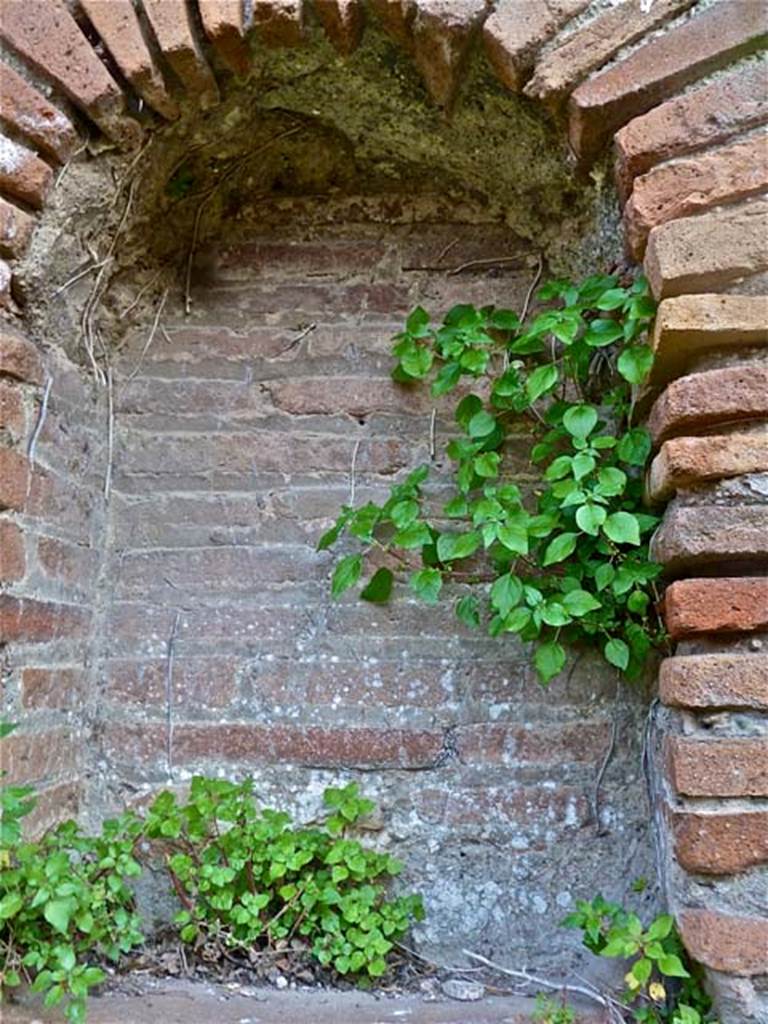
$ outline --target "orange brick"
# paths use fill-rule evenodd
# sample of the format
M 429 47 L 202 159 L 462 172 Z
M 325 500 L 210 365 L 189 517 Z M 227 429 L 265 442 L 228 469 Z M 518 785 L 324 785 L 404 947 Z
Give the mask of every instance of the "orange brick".
M 762 811 L 733 813 L 693 812 L 674 811 L 669 814 L 677 861 L 686 871 L 697 874 L 720 875 L 737 873 L 768 862 L 768 812 Z
M 204 30 L 212 45 L 223 61 L 240 78 L 246 78 L 251 69 L 251 56 L 249 48 L 244 40 L 243 5 L 240 0 L 199 0 L 199 8 Z
M 664 601 L 664 615 L 668 631 L 673 639 L 709 633 L 729 633 L 748 632 L 768 628 L 768 578 L 758 577 L 731 577 L 691 579 L 675 581 L 666 590 Z
M 24 537 L 20 528 L 16 523 L 6 520 L 0 520 L 0 584 L 17 581 L 24 577 L 26 570 L 26 563 Z
M 718 653 L 702 655 L 690 655 L 666 658 L 661 663 L 659 675 L 659 692 L 661 700 L 668 706 L 695 708 L 753 708 L 768 711 L 768 655 L 729 654 Z
M 346 56 L 352 53 L 359 45 L 362 38 L 364 23 L 364 12 L 361 0 L 314 0 L 314 8 L 330 41 L 339 53 Z
M 700 909 L 687 909 L 680 914 L 678 924 L 684 944 L 692 958 L 707 967 L 720 971 L 749 976 L 768 973 L 768 919 L 761 917 L 734 916 L 719 912 Z
M 699 740 L 678 736 L 666 738 L 665 751 L 670 767 L 671 780 L 678 794 L 691 797 L 768 797 L 768 739 L 733 739 Z
M 6 64 L 0 62 L 0 122 L 12 128 L 15 133 L 50 158 L 60 163 L 65 162 L 72 153 L 77 142 L 77 134 L 69 118 L 46 99 L 20 75 Z
M 708 481 L 737 476 L 744 474 L 768 471 L 768 435 L 757 433 L 734 433 L 725 435 L 708 435 L 704 437 L 691 437 L 675 438 L 665 441 L 651 465 L 648 477 L 648 493 L 650 500 L 657 502 L 667 500 L 677 491 L 696 486 Z
M 0 135 L 0 186 L 4 193 L 37 209 L 42 207 L 53 180 L 53 171 L 44 161 L 40 159 L 30 150 L 9 138 Z
M 723 423 L 731 423 L 744 419 L 768 418 L 768 367 L 755 363 L 711 370 L 683 377 L 669 384 L 652 408 L 647 424 L 655 444 L 677 434 L 695 432 Z

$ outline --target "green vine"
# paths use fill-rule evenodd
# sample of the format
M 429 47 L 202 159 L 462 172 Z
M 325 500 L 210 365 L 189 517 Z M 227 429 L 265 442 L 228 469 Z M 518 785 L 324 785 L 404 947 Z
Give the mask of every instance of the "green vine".
M 343 556 L 332 573 L 331 592 L 335 598 L 362 580 L 366 560 L 373 555 L 379 564 L 364 582 L 359 597 L 370 602 L 387 602 L 397 577 L 407 576 L 411 590 L 428 604 L 436 604 L 446 583 L 467 585 L 456 601 L 457 618 L 471 627 L 484 626 L 493 637 L 511 632 L 536 645 L 534 662 L 541 681 L 548 684 L 566 665 L 566 643 L 597 646 L 607 661 L 632 679 L 638 676 L 651 647 L 661 645 L 665 636 L 657 613 L 660 566 L 650 560 L 648 542 L 659 519 L 643 507 L 643 473 L 652 448 L 648 431 L 632 423 L 636 391 L 649 371 L 653 356 L 644 338 L 655 308 L 645 280 L 621 281 L 617 276 L 600 274 L 577 283 L 555 279 L 539 290 L 538 299 L 553 305 L 524 323 L 510 310 L 459 304 L 450 310 L 438 327 L 422 307 L 415 308 L 394 340 L 395 380 L 409 387 L 429 379 L 435 399 L 460 388 L 461 396 L 455 408 L 456 433 L 444 450 L 454 465 L 455 494 L 435 513 L 422 489 L 431 469 L 424 464 L 392 488 L 385 503 L 343 507 L 333 527 L 319 540 L 318 551 L 331 547 L 346 533 L 363 549 Z M 510 475 L 509 456 L 532 440 L 531 461 L 541 468 L 540 479 L 530 494 Z

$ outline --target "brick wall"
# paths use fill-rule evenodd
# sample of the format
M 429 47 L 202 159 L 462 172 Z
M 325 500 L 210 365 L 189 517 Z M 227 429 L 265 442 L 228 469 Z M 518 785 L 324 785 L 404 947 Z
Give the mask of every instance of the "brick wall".
M 577 838 L 582 871 L 606 874 L 601 836 L 589 842 L 589 792 L 611 714 L 605 683 L 584 665 L 556 701 L 542 702 L 518 656 L 499 663 L 499 652 L 399 603 L 390 614 L 327 604 L 323 561 L 310 554 L 308 541 L 348 487 L 353 453 L 358 492 L 397 470 L 422 442 L 426 410 L 370 383 L 384 377 L 380 316 L 413 298 L 365 235 L 327 236 L 319 278 L 308 279 L 318 253 L 265 232 L 222 257 L 219 277 L 186 319 L 170 303 L 167 348 L 154 347 L 121 394 L 113 512 L 104 526 L 100 499 L 104 412 L 58 355 L 67 318 L 22 308 L 29 295 L 52 301 L 47 267 L 64 253 L 64 276 L 78 271 L 80 233 L 99 187 L 85 165 L 66 168 L 84 130 L 127 154 L 113 163 L 119 175 L 140 165 L 139 143 L 174 119 L 186 139 L 231 96 L 254 71 L 305 83 L 303 107 L 290 86 L 265 106 L 333 120 L 365 157 L 377 108 L 357 119 L 333 104 L 335 84 L 319 89 L 323 67 L 347 75 L 363 96 L 370 69 L 391 74 L 392 90 L 410 110 L 429 99 L 433 125 L 471 109 L 478 122 L 442 155 L 478 148 L 464 184 L 485 195 L 501 171 L 529 169 L 546 146 L 520 147 L 520 132 L 536 101 L 565 129 L 579 171 L 589 171 L 614 139 L 615 179 L 629 257 L 643 264 L 658 299 L 653 380 L 637 406 L 649 413 L 657 451 L 648 482 L 649 501 L 671 503 L 655 547 L 668 575 L 666 622 L 678 649 L 662 666 L 653 760 L 661 875 L 690 952 L 706 966 L 724 1024 L 765 1018 L 768 965 L 765 797 L 766 488 L 765 399 L 766 294 L 765 9 L 753 0 L 584 2 L 523 2 L 342 0 L 189 3 L 7 0 L 1 25 L 0 305 L 17 332 L 0 350 L 2 602 L 4 697 L 12 714 L 31 706 L 24 734 L 13 740 L 13 771 L 48 785 L 48 809 L 79 768 L 93 810 L 201 764 L 228 772 L 252 767 L 275 800 L 310 796 L 338 769 L 362 771 L 390 809 L 384 837 L 413 853 L 417 880 L 443 893 L 440 919 L 449 932 L 481 931 L 517 955 L 552 938 L 531 915 L 541 909 L 547 927 Z M 626 851 L 643 848 L 629 826 L 647 814 L 630 787 L 608 775 L 604 807 Z M 574 193 L 556 195 L 550 166 L 545 190 L 508 193 L 505 216 L 541 205 L 572 213 Z M 503 100 L 511 164 L 500 155 L 489 176 L 481 129 Z M 31 481 L 27 448 L 52 366 L 51 419 L 39 436 Z M 18 327 L 33 330 L 48 352 L 45 372 L 18 342 Z M 67 219 L 54 186 L 84 171 Z M 631 702 L 618 726 L 629 752 L 639 735 Z M 402 656 L 416 637 L 423 650 L 414 675 Z M 99 699 L 83 701 L 82 666 Z M 400 142 L 377 152 L 386 163 L 408 144 Z M 390 252 L 408 251 L 404 238 L 388 235 Z M 540 735 L 556 759 L 542 765 Z M 450 862 L 438 857 L 448 842 L 458 851 Z M 591 179 L 607 195 L 602 165 Z M 633 861 L 628 851 L 617 877 L 626 878 Z

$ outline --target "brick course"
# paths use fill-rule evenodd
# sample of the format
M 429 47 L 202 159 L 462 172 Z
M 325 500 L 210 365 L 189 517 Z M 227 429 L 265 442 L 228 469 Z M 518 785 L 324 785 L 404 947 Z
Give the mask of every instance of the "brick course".
M 678 921 L 682 936 L 688 951 L 695 960 L 717 971 L 724 971 L 747 976 L 768 973 L 768 921 L 763 918 L 733 915 L 700 909 L 686 909 L 681 914 Z
M 691 797 L 768 797 L 768 739 L 715 739 L 699 740 L 674 736 L 667 739 L 666 745 L 672 783 L 679 794 Z
M 664 601 L 664 614 L 668 631 L 674 640 L 695 634 L 748 632 L 768 628 L 768 578 L 734 578 L 676 580 L 666 591 Z
M 660 697 L 666 705 L 699 709 L 725 707 L 768 710 L 768 675 L 765 664 L 765 656 L 761 654 L 754 655 L 706 654 L 665 658 L 660 665 L 659 685 Z

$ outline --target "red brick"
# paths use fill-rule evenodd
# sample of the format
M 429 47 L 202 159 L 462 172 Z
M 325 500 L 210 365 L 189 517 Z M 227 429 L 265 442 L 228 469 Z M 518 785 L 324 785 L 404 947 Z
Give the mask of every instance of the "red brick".
M 294 47 L 302 45 L 304 41 L 304 23 L 303 0 L 253 0 L 253 22 L 259 40 L 265 45 L 271 47 Z
M 768 367 L 755 363 L 709 370 L 683 377 L 669 384 L 652 408 L 647 424 L 656 445 L 672 435 L 697 432 L 722 423 L 732 423 L 738 420 L 768 418 Z
M 7 431 L 13 441 L 17 441 L 24 436 L 26 428 L 26 417 L 22 390 L 12 381 L 0 379 L 0 432 Z
M 36 804 L 34 810 L 23 819 L 23 836 L 29 840 L 34 840 L 59 823 L 77 816 L 80 803 L 80 785 L 76 782 L 66 782 L 36 790 Z
M 594 158 L 611 135 L 630 120 L 678 92 L 686 85 L 742 56 L 760 49 L 767 37 L 765 11 L 760 3 L 745 2 L 737 4 L 719 4 L 689 19 L 685 23 L 650 41 L 618 64 L 600 73 L 579 87 L 572 95 L 569 107 L 569 139 L 577 155 L 585 160 Z M 619 18 L 628 18 L 627 13 L 620 9 L 613 13 Z M 654 2 L 650 14 L 660 5 Z
M 768 505 L 748 505 L 728 507 L 719 505 L 698 505 L 694 506 L 675 506 L 667 509 L 663 522 L 652 539 L 651 552 L 653 559 L 663 564 L 668 572 L 677 573 L 706 565 L 719 564 L 730 568 L 768 561 Z
M 768 233 L 765 228 L 768 211 L 768 200 L 757 199 L 693 217 L 670 221 L 652 230 L 649 237 L 644 264 L 645 271 L 656 299 L 692 292 L 709 292 L 721 289 L 749 275 L 768 270 Z
M 173 757 L 176 764 L 190 765 L 209 760 L 253 764 L 297 764 L 311 767 L 422 768 L 430 766 L 439 755 L 442 745 L 442 733 L 434 731 L 372 728 L 340 729 L 286 725 L 269 726 L 243 723 L 220 724 L 176 724 L 173 735 Z M 119 762 L 143 765 L 152 762 L 165 744 L 165 727 L 124 724 L 108 729 L 106 740 L 107 755 Z
M 6 520 L 0 520 L 0 583 L 18 581 L 24 577 L 26 570 L 26 561 L 24 539 L 22 531 L 16 523 Z
M 760 975 L 768 972 L 768 918 L 737 916 L 701 909 L 686 909 L 679 915 L 678 926 L 687 951 L 694 960 L 714 970 L 742 975 Z
M 768 812 L 762 811 L 732 813 L 692 812 L 673 811 L 669 814 L 677 861 L 687 872 L 710 875 L 734 874 L 768 862 Z
M 0 509 L 23 510 L 26 504 L 30 485 L 30 477 L 29 464 L 26 458 L 15 451 L 0 447 Z
M 61 88 L 65 95 L 85 111 L 107 136 L 133 145 L 141 139 L 141 129 L 138 123 L 126 117 L 122 92 L 63 3 L 49 0 L 26 0 L 6 7 L 0 26 L 0 38 L 36 71 Z
M 671 780 L 678 794 L 691 797 L 768 797 L 768 740 L 764 738 L 756 739 L 716 739 L 698 740 L 676 736 L 666 738 L 665 751 L 670 768 Z
M 77 752 L 75 743 L 71 733 L 62 729 L 53 729 L 43 731 L 22 733 L 16 732 L 0 741 L 0 770 L 7 773 L 3 783 L 37 783 L 59 778 L 63 775 L 71 775 L 77 765 Z
M 422 0 L 416 6 L 416 14 L 413 24 L 414 59 L 433 101 L 442 107 L 449 107 L 455 98 L 474 35 L 488 9 L 484 0 Z
M 46 99 L 21 76 L 6 64 L 0 61 L 0 123 L 9 127 L 24 140 L 33 145 L 48 157 L 60 163 L 65 162 L 72 153 L 77 142 L 77 134 L 68 117 Z
M 768 578 L 731 577 L 731 578 L 694 579 L 675 581 L 666 589 L 664 601 L 664 612 L 667 629 L 674 640 L 697 634 L 747 632 L 768 628 Z
M 361 0 L 314 0 L 314 8 L 329 39 L 338 52 L 345 56 L 350 55 L 360 45 L 364 27 L 364 10 Z
M 768 710 L 768 655 L 760 655 L 716 653 L 665 658 L 661 663 L 659 675 L 659 696 L 667 706 L 699 709 L 712 708 L 730 708 Z
M 44 536 L 37 539 L 37 563 L 45 576 L 67 586 L 76 586 L 82 589 L 87 589 L 95 574 L 97 566 L 97 554 L 92 548 L 79 544 L 73 544 L 55 537 Z
M 621 199 L 624 203 L 629 196 L 634 178 L 646 172 L 659 163 L 719 144 L 768 121 L 768 92 L 765 88 L 766 69 L 763 63 L 731 71 L 712 82 L 666 102 L 633 120 L 615 135 L 615 144 L 617 153 L 616 174 Z
M 34 709 L 44 708 L 49 709 L 70 710 L 79 708 L 84 696 L 85 684 L 83 669 L 72 667 L 40 668 L 25 667 L 22 672 L 21 688 L 22 704 L 25 708 Z
M 521 90 L 530 76 L 538 50 L 560 30 L 571 18 L 580 13 L 588 6 L 589 0 L 502 0 L 484 24 L 483 33 L 486 54 L 497 75 L 504 85 L 516 92 Z
M 4 193 L 37 209 L 41 209 L 53 179 L 53 171 L 44 161 L 40 159 L 30 150 L 20 144 L 5 136 L 0 135 L 0 186 Z
M 243 39 L 244 29 L 244 12 L 241 0 L 199 0 L 199 8 L 204 30 L 214 49 L 229 68 L 240 78 L 247 77 L 251 69 L 251 57 L 249 48 Z
M 11 596 L 7 595 L 0 595 L 0 643 L 44 643 L 55 639 L 81 637 L 86 633 L 90 618 L 90 613 L 80 607 Z
M 15 258 L 21 257 L 25 252 L 30 242 L 35 225 L 35 219 L 11 203 L 0 198 L 0 255 Z
M 109 4 L 101 0 L 80 0 L 81 5 L 92 24 L 101 37 L 122 73 L 142 98 L 156 111 L 171 120 L 179 116 L 179 107 L 167 92 L 162 76 L 144 39 L 136 11 L 131 0 L 110 0 Z
M 763 133 L 724 147 L 658 167 L 635 180 L 632 194 L 624 210 L 625 238 L 628 252 L 638 263 L 642 259 L 650 230 L 667 221 L 703 212 L 717 206 L 746 199 L 768 189 L 768 138 Z
M 173 658 L 170 681 L 168 677 L 168 657 L 143 661 L 113 660 L 107 662 L 104 671 L 104 695 L 109 699 L 127 705 L 165 705 L 167 700 L 167 688 L 170 682 L 172 701 L 179 706 L 227 707 L 235 701 L 237 693 L 236 674 L 240 662 L 236 657 L 206 658 Z
M 598 761 L 605 753 L 610 737 L 610 723 L 581 721 L 575 724 L 538 726 L 531 728 L 505 723 L 483 723 L 461 726 L 456 730 L 455 737 L 460 759 L 465 764 L 555 763 L 562 764 Z
M 658 385 L 683 375 L 700 355 L 716 349 L 732 350 L 750 346 L 768 346 L 768 296 L 754 296 L 701 294 L 680 296 L 666 299 L 660 303 L 655 318 L 652 337 L 654 360 L 649 381 L 653 385 Z
M 651 465 L 648 480 L 648 493 L 651 500 L 655 502 L 666 500 L 676 491 L 698 486 L 707 481 L 753 473 L 768 471 L 768 434 L 732 433 L 725 435 L 709 435 L 702 437 L 675 438 L 665 441 Z
M 7 325 L 0 324 L 0 376 L 8 376 L 28 383 L 41 384 L 44 376 L 42 361 L 38 349 L 20 333 Z
M 175 0 L 144 0 L 144 9 L 161 51 L 184 87 L 187 96 L 197 100 L 202 108 L 207 109 L 219 103 L 219 90 L 215 79 L 201 49 L 190 16 L 187 4 L 180 4 Z
M 636 4 L 602 12 L 572 33 L 559 45 L 550 50 L 537 65 L 533 77 L 524 91 L 527 95 L 542 100 L 550 106 L 556 106 L 591 72 L 601 67 L 621 49 L 641 39 L 677 14 L 692 6 L 694 0 L 654 0 L 653 4 L 646 8 Z

